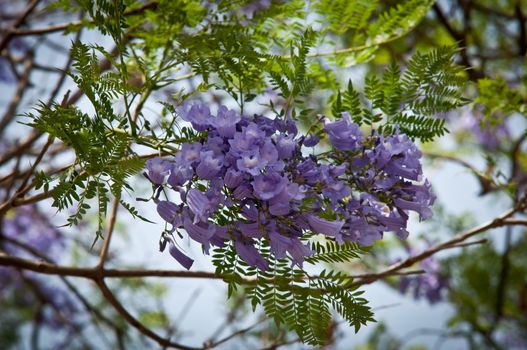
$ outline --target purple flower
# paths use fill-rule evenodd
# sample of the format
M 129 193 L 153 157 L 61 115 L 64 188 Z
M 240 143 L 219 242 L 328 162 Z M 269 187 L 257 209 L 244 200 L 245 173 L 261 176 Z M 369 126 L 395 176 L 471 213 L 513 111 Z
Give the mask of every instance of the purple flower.
M 236 129 L 236 124 L 241 120 L 241 116 L 239 114 L 232 110 L 227 109 L 225 106 L 220 106 L 217 115 L 217 117 L 212 120 L 212 124 L 216 129 L 220 136 L 230 138 L 234 136 Z
M 252 184 L 254 191 L 255 195 L 262 200 L 268 200 L 274 197 L 280 193 L 285 187 L 288 181 L 279 174 L 275 172 L 270 172 L 263 175 L 256 176 Z
M 194 260 L 190 258 L 180 251 L 172 241 L 170 239 L 169 246 L 169 252 L 172 257 L 182 265 L 185 269 L 189 270 L 193 264 Z
M 415 299 L 419 299 L 423 297 L 428 300 L 432 304 L 441 301 L 443 295 L 443 291 L 448 288 L 449 282 L 447 278 L 441 275 L 440 269 L 440 265 L 434 257 L 429 257 L 421 262 L 420 266 L 426 273 L 417 275 L 401 277 L 399 287 L 400 292 L 405 294 L 408 290 L 413 289 L 413 294 Z M 419 252 L 413 248 L 409 248 L 407 252 L 411 255 L 415 255 Z M 427 242 L 427 246 L 431 246 L 431 242 Z
M 313 159 L 309 158 L 304 160 L 296 167 L 299 177 L 309 185 L 313 185 L 317 184 L 320 180 L 320 170 L 317 163 Z
M 267 164 L 266 160 L 261 157 L 260 151 L 255 149 L 251 151 L 247 151 L 243 153 L 236 163 L 237 166 L 240 171 L 246 172 L 254 176 L 258 175 L 264 168 Z
M 279 259 L 287 257 L 300 266 L 312 252 L 304 237 L 308 231 L 326 235 L 328 239 L 340 243 L 350 241 L 369 246 L 390 230 L 402 239 L 407 238 L 408 210 L 417 211 L 423 220 L 432 215 L 430 207 L 435 199 L 428 182 L 418 183 L 422 176 L 421 154 L 414 143 L 405 135 L 397 132 L 393 135 L 383 136 L 374 131 L 363 136 L 358 125 L 352 123 L 349 113 L 343 113 L 340 121 L 326 122 L 325 129 L 332 147 L 320 155 L 303 153 L 300 147 L 317 145 L 318 136 L 296 137 L 298 130 L 291 117 L 271 119 L 261 115 L 250 117 L 242 116 L 220 105 L 217 117 L 211 118 L 208 107 L 196 104 L 185 111 L 185 117 L 197 131 L 204 131 L 199 142 L 181 144 L 167 181 L 179 194 L 181 205 L 159 200 L 158 210 L 162 218 L 173 224 L 173 230 L 184 227 L 193 240 L 202 243 L 206 252 L 210 244 L 221 246 L 226 241 L 234 241 L 238 254 L 250 265 L 266 270 L 268 264 L 259 253 L 260 242 L 267 241 L 274 256 Z M 323 212 L 334 213 L 335 220 L 319 217 Z M 166 171 L 161 167 L 162 176 L 160 182 L 164 181 Z
M 200 152 L 202 148 L 202 144 L 197 142 L 191 144 L 187 143 L 183 143 L 181 146 L 181 150 L 176 155 L 176 166 L 188 166 L 194 164 L 199 161 L 200 157 Z
M 193 169 L 189 166 L 181 165 L 175 165 L 172 169 L 167 181 L 168 184 L 173 187 L 182 186 L 188 181 L 191 180 L 194 173 Z
M 362 138 L 362 134 L 358 125 L 352 122 L 348 112 L 342 112 L 342 119 L 335 122 L 329 122 L 325 124 L 325 129 L 329 137 L 331 143 L 337 150 L 342 151 L 353 151 L 359 148 Z
M 277 259 L 281 259 L 286 257 L 286 253 L 288 249 L 292 246 L 292 240 L 289 238 L 284 236 L 275 230 L 271 229 L 268 234 L 270 246 L 273 253 Z
M 318 233 L 325 234 L 337 237 L 341 237 L 341 230 L 344 224 L 344 221 L 340 220 L 329 221 L 318 216 L 310 214 L 308 214 L 307 219 L 311 228 Z
M 219 155 L 223 156 L 226 151 L 228 146 L 225 143 L 223 138 L 222 137 L 214 136 L 210 136 L 204 146 L 205 149 L 211 151 L 216 155 L 220 156 Z
M 390 154 L 390 159 L 386 162 L 385 169 L 387 173 L 391 174 L 412 180 L 418 180 L 418 179 L 422 172 L 420 161 L 421 153 L 410 139 L 405 135 L 396 134 L 392 136 L 387 137 L 383 145 L 386 152 Z
M 193 212 L 195 216 L 193 222 L 195 224 L 199 222 L 206 222 L 211 213 L 215 210 L 214 204 L 204 193 L 199 190 L 193 188 L 188 191 L 186 199 L 189 209 Z
M 221 170 L 223 166 L 223 156 L 215 155 L 213 151 L 202 151 L 200 157 L 200 162 L 196 168 L 196 173 L 200 178 L 208 180 L 212 180 Z
M 404 192 L 404 195 L 400 197 L 395 199 L 394 202 L 400 209 L 407 210 L 411 210 L 419 213 L 421 220 L 425 220 L 431 218 L 433 214 L 431 208 L 436 199 L 435 195 L 431 191 L 431 186 L 429 182 L 425 181 L 424 185 L 409 185 L 405 188 L 403 188 L 401 192 Z
M 498 149 L 501 143 L 501 141 L 511 137 L 510 130 L 505 122 L 506 118 L 503 118 L 502 122 L 496 125 L 490 125 L 489 120 L 485 120 L 485 116 L 479 110 L 471 110 L 463 114 L 462 119 L 463 129 L 474 135 L 477 141 L 488 151 L 494 151 Z
M 191 238 L 195 241 L 203 244 L 204 246 L 208 247 L 211 239 L 214 235 L 216 231 L 216 228 L 214 224 L 201 222 L 196 224 L 190 221 L 189 217 L 185 217 L 183 221 L 183 226 L 186 231 Z
M 167 222 L 172 224 L 176 226 L 175 224 L 178 218 L 178 216 L 181 210 L 179 205 L 176 205 L 175 203 L 168 201 L 159 201 L 157 204 L 157 211 L 161 218 Z
M 211 115 L 209 107 L 203 103 L 196 103 L 190 106 L 187 104 L 176 110 L 184 120 L 191 123 L 194 129 L 198 131 L 204 131 L 210 126 L 211 122 Z
M 152 183 L 158 185 L 163 185 L 166 175 L 168 175 L 172 166 L 171 163 L 159 157 L 154 158 L 150 159 L 146 162 L 146 167 L 148 171 L 148 177 Z
M 385 226 L 387 230 L 394 232 L 399 238 L 404 239 L 408 238 L 409 233 L 406 229 L 408 217 L 402 215 L 397 212 L 390 212 L 390 214 L 386 216 L 387 215 L 378 215 L 377 218 L 381 225 Z
M 320 140 L 318 136 L 314 135 L 310 135 L 306 137 L 303 142 L 303 145 L 307 147 L 312 147 L 316 146 L 319 142 Z
M 240 200 L 241 200 L 254 197 L 252 195 L 253 191 L 251 186 L 247 184 L 243 184 L 239 186 L 233 191 L 233 195 L 235 199 Z
M 260 270 L 265 271 L 269 268 L 267 261 L 260 255 L 258 251 L 253 244 L 240 240 L 234 240 L 236 251 L 241 258 L 248 264 L 252 266 L 258 267 Z
M 294 135 L 289 135 L 279 134 L 276 138 L 276 147 L 278 151 L 278 157 L 281 159 L 287 159 L 291 157 L 297 145 L 297 143 L 294 139 Z
M 263 143 L 265 139 L 265 132 L 260 129 L 257 124 L 253 123 L 249 123 L 247 126 L 242 128 L 242 132 L 236 132 L 233 139 L 231 139 L 228 141 L 231 146 L 231 151 L 237 154 L 250 151 L 257 147 Z
M 261 157 L 265 162 L 267 164 L 271 166 L 275 163 L 278 159 L 279 154 L 277 148 L 270 140 L 267 140 L 260 148 L 260 153 Z
M 302 267 L 305 257 L 312 255 L 314 252 L 310 249 L 309 244 L 309 243 L 304 244 L 297 238 L 292 238 L 290 247 L 288 249 L 289 254 L 290 254 L 293 259 L 293 262 L 297 264 L 298 266 Z
M 225 184 L 228 188 L 233 189 L 237 187 L 242 183 L 243 179 L 243 175 L 241 172 L 237 171 L 233 168 L 229 168 L 226 172 L 224 178 L 224 180 Z
M 261 238 L 263 237 L 265 232 L 264 231 L 262 227 L 263 225 L 257 222 L 253 222 L 251 223 L 238 223 L 237 225 L 242 234 L 247 237 L 256 238 Z

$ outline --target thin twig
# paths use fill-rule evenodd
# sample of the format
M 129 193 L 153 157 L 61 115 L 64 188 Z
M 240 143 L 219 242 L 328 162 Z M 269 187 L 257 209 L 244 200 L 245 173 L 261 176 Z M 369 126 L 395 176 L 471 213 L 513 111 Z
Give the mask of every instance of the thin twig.
M 248 327 L 239 330 L 215 342 L 206 342 L 204 345 L 204 349 L 211 349 L 220 345 L 236 337 L 244 334 L 250 331 L 265 321 L 267 320 L 263 319 Z
M 199 348 L 186 346 L 178 343 L 173 342 L 168 339 L 162 337 L 145 326 L 128 312 L 124 307 L 117 299 L 110 290 L 102 279 L 98 279 L 96 282 L 99 288 L 106 299 L 123 318 L 131 325 L 137 329 L 143 334 L 156 341 L 160 345 L 174 348 L 184 350 L 198 350 L 202 348 Z
M 40 0 L 32 0 L 26 9 L 17 19 L 11 29 L 8 29 L 7 31 L 0 42 L 0 53 L 5 49 L 11 40 L 15 35 L 16 29 L 24 23 L 26 19 L 34 9 L 36 7 Z
M 17 109 L 29 85 L 30 79 L 30 75 L 34 66 L 33 57 L 32 53 L 28 53 L 24 59 L 24 71 L 19 80 L 16 91 L 13 97 L 0 122 L 0 138 L 3 133 L 6 127 L 10 124 L 17 114 Z
M 41 35 L 54 33 L 77 27 L 80 27 L 87 22 L 79 20 L 80 21 L 76 21 L 67 23 L 52 25 L 45 27 L 41 28 L 23 29 L 12 29 L 8 31 L 8 35 L 12 36 L 24 36 Z M 149 9 L 155 9 L 158 5 L 158 1 L 152 1 L 138 8 L 128 11 L 123 14 L 125 16 L 135 15 L 140 14 Z M 92 24 L 96 22 L 92 20 L 87 23 Z
M 17 198 L 23 197 L 30 189 L 32 187 L 26 186 L 29 180 L 29 179 L 36 169 L 38 165 L 43 158 L 49 147 L 53 142 L 54 138 L 49 135 L 48 140 L 42 149 L 39 155 L 27 173 L 18 189 L 12 197 L 0 206 L 0 215 L 6 212 L 10 208 L 12 207 Z
M 119 198 L 115 198 L 112 207 L 110 215 L 108 220 L 108 224 L 104 239 L 103 246 L 101 250 L 99 262 L 96 268 L 101 271 L 103 270 L 104 264 L 107 258 L 111 239 L 115 226 L 119 204 Z

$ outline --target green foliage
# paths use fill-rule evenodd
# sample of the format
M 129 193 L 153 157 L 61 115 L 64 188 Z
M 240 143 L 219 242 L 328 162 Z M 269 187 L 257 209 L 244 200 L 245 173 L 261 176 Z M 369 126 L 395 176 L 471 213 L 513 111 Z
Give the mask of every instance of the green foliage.
M 87 11 L 94 21 L 96 26 L 101 32 L 103 34 L 112 36 L 116 42 L 120 42 L 121 38 L 121 33 L 124 28 L 126 28 L 126 23 L 123 16 L 126 5 L 125 2 L 129 2 L 131 1 L 115 0 L 78 0 L 80 7 Z
M 356 243 L 347 241 L 341 244 L 330 240 L 326 240 L 323 242 L 314 242 L 312 245 L 312 249 L 316 252 L 313 256 L 306 258 L 306 261 L 313 264 L 319 262 L 331 263 L 348 262 L 354 259 L 359 259 L 359 252 L 365 252 L 365 248 Z
M 525 104 L 521 94 L 516 89 L 512 89 L 506 81 L 502 78 L 498 78 L 493 80 L 486 78 L 477 81 L 478 95 L 474 102 L 483 107 L 483 111 L 486 123 L 494 126 L 500 123 L 503 117 L 507 116 L 514 112 L 525 113 Z
M 524 236 L 517 236 L 518 239 L 511 239 L 511 232 L 504 233 L 505 249 L 499 251 L 490 244 L 483 245 L 477 248 L 465 249 L 458 255 L 450 257 L 442 262 L 451 278 L 448 297 L 450 302 L 455 306 L 457 311 L 448 321 L 448 327 L 453 332 L 471 329 L 476 331 L 465 335 L 473 344 L 473 349 L 489 347 L 489 339 L 495 343 L 497 348 L 507 348 L 511 345 L 500 335 L 516 336 L 522 340 L 527 319 L 525 312 L 525 286 L 527 282 L 527 261 L 524 252 L 527 245 L 527 241 Z
M 68 218 L 68 225 L 75 225 L 79 223 L 91 207 L 91 198 L 96 202 L 98 209 L 98 222 L 97 237 L 101 236 L 110 194 L 119 199 L 123 188 L 130 188 L 126 180 L 144 168 L 144 160 L 135 155 L 130 146 L 134 139 L 132 135 L 115 128 L 111 124 L 126 125 L 128 121 L 126 117 L 115 114 L 112 101 L 126 90 L 119 76 L 111 72 L 100 75 L 99 61 L 94 51 L 98 51 L 107 54 L 102 48 L 89 46 L 76 42 L 72 48 L 73 66 L 77 69 L 77 74 L 69 73 L 73 80 L 89 99 L 95 110 L 93 117 L 80 111 L 77 107 L 61 105 L 53 103 L 49 106 L 42 103 L 37 107 L 36 112 L 26 114 L 31 120 L 28 124 L 40 131 L 58 139 L 75 152 L 75 160 L 68 170 L 53 179 L 42 174 L 36 177 L 36 185 L 47 190 L 53 181 L 59 182 L 51 189 L 54 200 L 53 205 L 61 211 L 77 203 L 75 212 Z M 145 143 L 143 139 L 135 139 L 139 143 Z M 135 213 L 132 207 L 126 207 L 130 211 Z
M 427 54 L 416 53 L 410 60 L 407 68 L 401 76 L 400 67 L 394 62 L 389 65 L 383 75 L 382 81 L 374 76 L 366 77 L 363 95 L 356 91 L 350 80 L 347 90 L 343 92 L 339 91 L 333 98 L 332 112 L 335 117 L 340 117 L 341 112 L 349 112 L 353 120 L 357 123 L 376 127 L 385 134 L 392 134 L 396 128 L 413 138 L 428 141 L 444 134 L 447 130 L 445 126 L 446 119 L 434 117 L 461 106 L 467 101 L 461 96 L 466 80 L 462 68 L 454 63 L 455 48 L 445 47 L 434 50 Z
M 213 260 L 217 274 L 223 277 L 224 281 L 228 283 L 229 296 L 243 284 L 254 310 L 260 304 L 267 316 L 273 319 L 278 326 L 283 325 L 296 332 L 303 342 L 313 345 L 323 345 L 326 339 L 327 331 L 332 318 L 330 308 L 336 310 L 357 332 L 361 326 L 373 321 L 373 315 L 365 299 L 361 297 L 362 292 L 354 290 L 348 287 L 352 280 L 346 273 L 329 270 L 324 270 L 317 276 L 312 276 L 305 270 L 296 266 L 292 266 L 289 259 L 278 260 L 271 254 L 269 246 L 265 243 L 259 248 L 260 254 L 270 262 L 269 271 L 261 271 L 254 267 L 248 266 L 236 253 L 232 243 L 228 243 L 225 247 L 214 249 Z M 362 249 L 357 245 L 352 243 L 340 245 L 333 242 L 328 241 L 324 244 L 320 243 L 314 244 L 315 253 L 305 261 L 311 264 L 318 262 L 345 262 L 357 258 Z
M 323 31 L 329 31 L 338 35 L 344 35 L 345 41 L 345 48 L 335 51 L 334 60 L 338 65 L 346 67 L 371 60 L 381 45 L 391 42 L 407 34 L 421 22 L 434 2 L 430 0 L 411 0 L 400 2 L 395 6 L 386 8 L 377 1 L 370 1 L 358 0 L 352 1 L 339 0 L 335 1 L 321 1 L 315 3 L 322 16 L 326 16 L 324 23 L 329 20 L 329 24 Z
M 379 18 L 368 27 L 368 36 L 372 42 L 379 43 L 386 41 L 386 37 L 392 37 L 397 38 L 411 30 L 421 21 L 435 1 L 433 0 L 408 0 L 400 3 L 380 15 Z
M 361 30 L 366 27 L 371 16 L 378 9 L 378 0 L 371 1 L 359 0 L 347 1 L 349 0 L 323 0 L 313 3 L 315 8 L 325 15 L 324 22 L 326 26 L 324 30 L 333 32 L 338 35 L 341 35 L 350 30 Z
M 302 36 L 298 41 L 295 46 L 292 45 L 290 49 L 290 61 L 281 60 L 277 60 L 275 64 L 278 68 L 270 72 L 271 82 L 274 89 L 280 91 L 280 95 L 286 99 L 286 104 L 284 113 L 286 113 L 293 103 L 302 104 L 301 98 L 307 96 L 314 86 L 308 73 L 306 59 L 310 49 L 313 45 L 316 38 L 316 32 L 310 29 L 304 32 Z

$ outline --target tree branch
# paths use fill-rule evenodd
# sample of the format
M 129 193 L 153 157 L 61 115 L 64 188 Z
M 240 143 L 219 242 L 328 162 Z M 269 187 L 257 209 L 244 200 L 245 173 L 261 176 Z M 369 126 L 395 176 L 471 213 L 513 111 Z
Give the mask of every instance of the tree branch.
M 11 29 L 7 30 L 7 31 L 4 35 L 4 36 L 0 42 L 0 53 L 5 49 L 11 40 L 15 35 L 16 29 L 24 23 L 26 19 L 34 9 L 36 7 L 40 0 L 32 0 L 26 9 L 18 18 L 14 24 Z
M 130 314 L 124 307 L 117 299 L 110 290 L 102 279 L 98 279 L 96 282 L 99 288 L 106 299 L 114 308 L 129 324 L 133 326 L 143 334 L 154 340 L 162 346 L 170 347 L 183 350 L 198 350 L 202 348 L 199 348 L 186 346 L 178 343 L 172 342 L 168 339 L 162 337 L 145 326 Z
M 349 288 L 372 283 L 387 276 L 391 275 L 396 272 L 408 267 L 431 256 L 440 251 L 455 247 L 469 238 L 479 233 L 484 232 L 490 229 L 508 225 L 507 220 L 516 213 L 525 209 L 526 204 L 524 200 L 517 207 L 509 209 L 496 218 L 486 223 L 482 224 L 464 232 L 458 234 L 451 239 L 442 243 L 440 243 L 420 253 L 390 266 L 383 271 L 372 275 L 359 281 L 350 283 Z

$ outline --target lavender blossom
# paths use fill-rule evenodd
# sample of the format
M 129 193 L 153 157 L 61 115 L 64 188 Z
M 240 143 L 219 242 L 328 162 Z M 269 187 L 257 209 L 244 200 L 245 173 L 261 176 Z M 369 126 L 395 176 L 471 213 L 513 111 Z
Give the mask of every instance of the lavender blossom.
M 182 265 L 185 269 L 190 270 L 191 267 L 194 261 L 179 250 L 176 246 L 172 241 L 170 241 L 169 246 L 169 252 L 172 257 Z
M 350 114 L 346 112 L 342 114 L 342 119 L 334 122 L 330 122 L 326 123 L 325 129 L 328 134 L 329 139 L 331 143 L 337 150 L 342 151 L 353 151 L 357 149 L 362 139 L 362 134 L 357 124 L 351 122 Z
M 260 270 L 265 271 L 269 268 L 267 261 L 261 256 L 256 248 L 250 243 L 239 240 L 235 240 L 235 245 L 236 251 L 244 261 L 248 263 L 249 265 L 258 267 Z
M 165 177 L 169 174 L 172 164 L 169 162 L 159 157 L 155 157 L 157 158 L 149 159 L 146 163 L 146 168 L 148 172 L 148 177 L 153 184 L 157 185 L 161 185 L 165 182 Z
M 192 105 L 185 104 L 181 108 L 177 109 L 178 113 L 181 115 L 182 119 L 186 121 L 191 123 L 194 129 L 198 131 L 203 131 L 207 129 L 211 122 L 211 115 L 209 107 L 203 103 L 197 103 Z
M 256 176 L 252 184 L 254 191 L 255 195 L 259 198 L 263 200 L 268 200 L 274 197 L 280 193 L 286 186 L 287 180 L 280 175 L 279 173 L 275 172 L 270 172 L 263 175 Z

